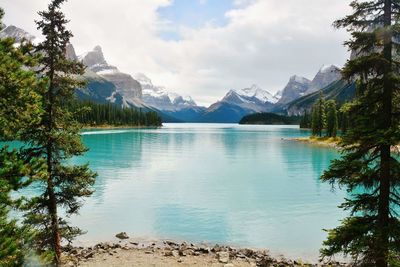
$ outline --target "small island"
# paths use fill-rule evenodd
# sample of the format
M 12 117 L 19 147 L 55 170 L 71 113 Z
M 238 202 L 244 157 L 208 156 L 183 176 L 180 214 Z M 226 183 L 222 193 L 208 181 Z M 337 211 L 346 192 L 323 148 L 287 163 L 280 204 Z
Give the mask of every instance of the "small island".
M 240 121 L 239 124 L 261 125 L 298 125 L 300 121 L 300 117 L 296 116 L 288 116 L 280 115 L 273 113 L 254 113 L 256 114 L 251 114 L 243 117 Z

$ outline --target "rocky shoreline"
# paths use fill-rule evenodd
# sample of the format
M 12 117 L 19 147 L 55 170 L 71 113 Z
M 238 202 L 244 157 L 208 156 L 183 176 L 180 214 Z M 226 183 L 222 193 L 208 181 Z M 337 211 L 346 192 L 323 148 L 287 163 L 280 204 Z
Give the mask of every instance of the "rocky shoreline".
M 64 248 L 63 257 L 64 266 L 83 266 L 87 267 L 96 266 L 173 266 L 220 266 L 227 267 L 252 266 L 269 267 L 275 266 L 280 267 L 293 266 L 346 266 L 346 264 L 335 262 L 314 264 L 282 258 L 275 258 L 271 256 L 268 250 L 257 250 L 253 249 L 219 245 L 196 244 L 185 242 L 177 242 L 168 240 L 148 241 L 135 241 L 131 239 L 124 233 L 119 233 L 120 240 L 116 242 L 109 242 L 101 243 L 88 247 L 78 247 L 68 246 Z

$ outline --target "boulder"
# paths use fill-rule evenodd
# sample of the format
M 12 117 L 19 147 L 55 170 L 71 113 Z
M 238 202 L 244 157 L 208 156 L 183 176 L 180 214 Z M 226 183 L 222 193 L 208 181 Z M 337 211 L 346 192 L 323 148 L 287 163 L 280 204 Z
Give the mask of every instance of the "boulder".
M 227 252 L 218 252 L 217 255 L 218 261 L 221 263 L 228 263 L 229 261 L 229 253 Z
M 122 232 L 117 234 L 116 233 L 116 237 L 120 239 L 129 239 L 129 237 L 126 232 Z

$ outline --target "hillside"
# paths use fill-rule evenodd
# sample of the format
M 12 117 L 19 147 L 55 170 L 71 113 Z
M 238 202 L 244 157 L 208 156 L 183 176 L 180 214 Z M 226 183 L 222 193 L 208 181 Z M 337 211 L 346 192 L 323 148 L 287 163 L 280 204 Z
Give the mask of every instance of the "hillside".
M 355 95 L 355 84 L 343 80 L 339 80 L 331 84 L 320 90 L 305 96 L 299 98 L 289 103 L 284 110 L 273 110 L 276 112 L 284 113 L 290 116 L 299 115 L 303 114 L 305 110 L 310 111 L 312 106 L 318 98 L 321 90 L 322 92 L 326 100 L 334 100 L 340 105 L 352 99 Z

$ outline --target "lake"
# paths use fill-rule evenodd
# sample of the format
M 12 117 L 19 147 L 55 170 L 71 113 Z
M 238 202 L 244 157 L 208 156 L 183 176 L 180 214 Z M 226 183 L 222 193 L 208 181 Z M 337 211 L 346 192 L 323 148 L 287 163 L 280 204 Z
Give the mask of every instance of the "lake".
M 111 240 L 117 232 L 126 231 L 130 237 L 164 238 L 197 242 L 206 242 L 258 248 L 268 248 L 275 254 L 281 253 L 292 258 L 317 259 L 319 249 L 327 234 L 321 229 L 337 226 L 344 213 L 337 207 L 346 195 L 343 191 L 332 191 L 330 185 L 319 182 L 319 177 L 333 159 L 339 156 L 335 150 L 286 140 L 293 137 L 308 136 L 309 132 L 294 126 L 250 126 L 230 124 L 165 124 L 159 129 L 88 130 L 82 133 L 84 142 L 90 150 L 83 158 L 74 159 L 75 163 L 89 162 L 92 169 L 98 172 L 94 195 L 86 201 L 79 216 L 71 218 L 72 222 L 89 232 L 79 238 L 79 242 L 95 242 Z

